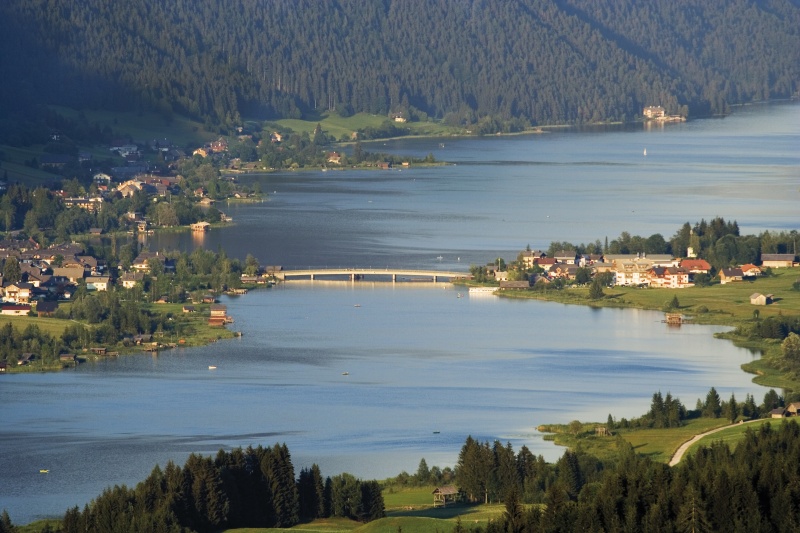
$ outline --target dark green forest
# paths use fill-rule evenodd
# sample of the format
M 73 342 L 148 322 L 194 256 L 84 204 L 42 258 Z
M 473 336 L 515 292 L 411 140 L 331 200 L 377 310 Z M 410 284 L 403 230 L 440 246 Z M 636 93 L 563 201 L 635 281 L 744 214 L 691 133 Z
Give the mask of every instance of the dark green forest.
M 800 428 L 795 421 L 776 424 L 765 423 L 756 429 L 749 429 L 734 451 L 721 441 L 699 451 L 672 468 L 634 453 L 633 449 L 621 443 L 617 459 L 612 463 L 605 464 L 579 451 L 567 451 L 555 465 L 546 465 L 549 473 L 544 490 L 543 506 L 524 507 L 521 496 L 527 488 L 525 481 L 530 478 L 515 473 L 512 453 L 508 458 L 508 469 L 498 462 L 495 471 L 501 475 L 507 470 L 510 475 L 503 497 L 506 510 L 502 520 L 492 521 L 484 527 L 467 528 L 458 523 L 454 532 L 615 532 L 619 531 L 668 533 L 675 532 L 794 532 L 800 527 L 800 518 L 797 511 L 800 449 Z M 517 469 L 530 465 L 520 454 L 517 458 Z M 462 451 L 462 457 L 477 445 L 468 443 Z M 542 475 L 534 475 L 532 479 L 542 479 Z
M 362 481 L 346 473 L 324 479 L 317 465 L 302 470 L 297 480 L 288 447 L 277 444 L 273 447 L 240 448 L 227 452 L 220 450 L 214 458 L 191 454 L 182 468 L 169 461 L 163 470 L 157 465 L 149 476 L 135 487 L 117 486 L 106 490 L 82 510 L 76 506 L 65 513 L 60 531 L 64 533 L 99 532 L 162 533 L 211 532 L 240 527 L 289 528 L 305 520 L 335 516 L 366 522 L 384 517 L 384 503 L 379 484 L 374 481 Z
M 156 110 L 168 119 L 176 113 L 200 119 L 217 128 L 226 130 L 244 118 L 313 117 L 322 111 L 385 113 L 403 112 L 411 119 L 439 118 L 452 125 L 475 126 L 475 131 L 492 131 L 494 127 L 613 121 L 636 120 L 645 105 L 663 105 L 669 113 L 697 116 L 725 113 L 732 104 L 797 96 L 800 85 L 800 3 L 796 0 L 661 0 L 655 1 L 525 0 L 518 2 L 415 0 L 198 0 L 177 2 L 81 0 L 6 0 L 0 4 L 0 123 L 1 141 L 28 142 L 22 120 L 36 117 L 39 103 L 117 110 Z

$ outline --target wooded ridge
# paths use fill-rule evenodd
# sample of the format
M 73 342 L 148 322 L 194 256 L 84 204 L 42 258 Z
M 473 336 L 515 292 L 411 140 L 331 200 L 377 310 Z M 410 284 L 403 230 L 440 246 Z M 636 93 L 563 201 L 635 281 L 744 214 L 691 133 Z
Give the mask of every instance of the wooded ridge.
M 800 73 L 800 3 L 796 0 L 714 0 L 593 2 L 586 0 L 525 0 L 518 2 L 407 0 L 280 0 L 265 2 L 234 0 L 197 0 L 190 2 L 129 1 L 120 4 L 96 0 L 56 2 L 49 0 L 8 0 L 0 5 L 0 69 L 3 79 L 0 90 L 0 141 L 39 102 L 118 110 L 157 110 L 167 118 L 175 113 L 202 119 L 223 130 L 239 124 L 243 117 L 311 117 L 320 112 L 397 114 L 411 121 L 436 117 L 454 125 L 476 126 L 475 131 L 509 130 L 531 125 L 634 120 L 647 105 L 662 105 L 668 113 L 698 116 L 725 112 L 730 104 L 797 96 Z

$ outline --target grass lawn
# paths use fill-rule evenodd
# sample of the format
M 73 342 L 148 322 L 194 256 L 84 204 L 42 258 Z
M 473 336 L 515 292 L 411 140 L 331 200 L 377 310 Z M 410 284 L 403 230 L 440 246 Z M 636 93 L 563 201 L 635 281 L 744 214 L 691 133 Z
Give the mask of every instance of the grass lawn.
M 688 421 L 683 427 L 664 429 L 645 429 L 633 431 L 627 430 L 620 431 L 621 437 L 630 443 L 637 454 L 648 456 L 654 461 L 667 463 L 680 445 L 692 438 L 697 434 L 729 424 L 730 420 L 722 419 L 699 418 Z
M 41 158 L 43 145 L 35 145 L 23 148 L 13 147 L 5 145 L 0 145 L 0 152 L 2 152 L 4 158 L 0 163 L 0 180 L 6 172 L 10 183 L 17 181 L 29 187 L 48 186 L 60 179 L 58 175 L 39 169 L 31 168 L 23 163 L 28 160 Z
M 0 319 L 0 326 L 10 322 L 14 328 L 23 331 L 30 325 L 34 325 L 39 327 L 41 331 L 46 333 L 52 336 L 56 336 L 60 337 L 67 326 L 75 323 L 69 320 L 53 318 L 26 316 L 2 316 Z
M 414 487 L 402 487 L 398 488 L 391 486 L 383 489 L 383 494 L 384 502 L 387 513 L 398 512 L 408 510 L 407 508 L 420 509 L 432 507 L 434 486 Z
M 485 524 L 490 520 L 500 519 L 505 511 L 504 504 L 490 504 L 473 506 L 463 505 L 451 505 L 446 508 L 430 509 L 414 512 L 399 514 L 388 512 L 385 518 L 365 524 L 345 519 L 337 518 L 324 519 L 298 525 L 291 528 L 251 528 L 229 529 L 225 533 L 305 532 L 313 533 L 329 533 L 344 532 L 367 533 L 395 533 L 400 530 L 417 533 L 438 533 L 451 531 L 460 517 L 463 524 L 467 527 L 478 524 Z
M 206 141 L 217 139 L 219 135 L 205 130 L 202 123 L 175 114 L 168 121 L 158 114 L 152 113 L 116 112 L 86 109 L 80 110 L 57 106 L 53 106 L 54 110 L 68 118 L 76 118 L 82 113 L 90 124 L 98 123 L 102 129 L 106 126 L 112 129 L 116 137 L 125 138 L 129 137 L 136 141 L 147 142 L 151 140 L 167 138 L 178 146 L 199 145 Z
M 321 125 L 324 132 L 334 137 L 338 140 L 345 138 L 349 139 L 351 134 L 355 131 L 369 127 L 378 127 L 389 118 L 384 115 L 373 115 L 365 113 L 359 113 L 350 117 L 344 118 L 335 113 L 321 114 L 318 120 L 284 119 L 275 122 L 279 125 L 300 133 L 305 132 L 312 134 L 317 124 Z M 436 122 L 409 122 L 395 125 L 401 128 L 408 128 L 413 136 L 448 136 L 463 133 L 459 130 L 445 126 Z
M 721 441 L 728 445 L 731 452 L 735 450 L 738 444 L 742 439 L 747 430 L 758 431 L 762 424 L 756 422 L 752 422 L 754 423 L 737 425 L 710 435 L 704 437 L 694 444 L 686 451 L 686 455 L 695 454 L 700 447 L 710 447 L 712 443 Z M 773 424 L 773 428 L 783 423 L 783 420 L 775 419 L 765 419 L 761 422 Z
M 347 519 L 341 518 L 326 518 L 307 523 L 297 525 L 291 528 L 240 528 L 224 530 L 228 533 L 256 533 L 285 531 L 290 532 L 329 533 L 350 532 L 356 530 L 364 524 Z
M 509 293 L 506 297 L 529 298 L 603 307 L 627 307 L 656 310 L 664 310 L 674 297 L 678 297 L 679 307 L 676 311 L 689 315 L 696 323 L 734 326 L 739 323 L 753 320 L 755 310 L 761 319 L 772 316 L 800 314 L 800 293 L 793 290 L 792 285 L 800 276 L 800 270 L 786 269 L 773 269 L 773 276 L 765 276 L 752 281 L 713 285 L 709 287 L 693 287 L 681 289 L 613 287 L 604 289 L 605 298 L 594 301 L 588 300 L 588 288 L 571 288 L 558 291 Z M 755 306 L 750 304 L 750 295 L 756 292 L 775 295 L 775 303 L 767 306 Z M 708 310 L 703 313 L 703 306 Z
M 596 456 L 602 460 L 614 458 L 617 454 L 620 439 L 629 443 L 637 454 L 648 456 L 654 461 L 667 463 L 680 445 L 689 440 L 696 435 L 712 429 L 726 425 L 729 421 L 722 419 L 696 418 L 686 421 L 685 425 L 678 428 L 658 429 L 645 428 L 641 429 L 625 429 L 615 430 L 614 435 L 618 438 L 597 436 L 593 435 L 594 427 L 602 424 L 584 424 L 583 432 L 577 438 L 569 432 L 569 426 L 564 424 L 539 426 L 540 431 L 553 432 L 554 436 L 545 440 L 553 440 L 555 444 L 572 448 L 580 447 L 581 450 Z

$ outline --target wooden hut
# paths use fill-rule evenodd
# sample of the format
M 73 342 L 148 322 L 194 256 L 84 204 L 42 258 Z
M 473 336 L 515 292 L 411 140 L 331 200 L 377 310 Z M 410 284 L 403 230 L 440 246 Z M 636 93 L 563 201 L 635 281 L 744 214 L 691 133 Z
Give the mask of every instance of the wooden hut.
M 439 507 L 446 507 L 447 503 L 454 503 L 460 500 L 460 493 L 455 486 L 446 486 L 442 487 L 437 487 L 433 492 L 433 504 L 434 508 Z

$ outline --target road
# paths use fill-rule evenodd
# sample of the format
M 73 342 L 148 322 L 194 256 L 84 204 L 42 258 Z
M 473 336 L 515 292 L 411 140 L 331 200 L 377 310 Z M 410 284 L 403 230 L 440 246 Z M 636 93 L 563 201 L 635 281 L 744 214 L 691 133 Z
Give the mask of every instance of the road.
M 756 419 L 748 421 L 716 428 L 700 434 L 696 435 L 691 439 L 682 444 L 675 453 L 669 462 L 669 466 L 673 466 L 679 463 L 686 451 L 695 443 L 704 437 L 735 426 L 742 423 L 746 424 L 756 422 L 764 422 L 769 420 L 761 419 Z

